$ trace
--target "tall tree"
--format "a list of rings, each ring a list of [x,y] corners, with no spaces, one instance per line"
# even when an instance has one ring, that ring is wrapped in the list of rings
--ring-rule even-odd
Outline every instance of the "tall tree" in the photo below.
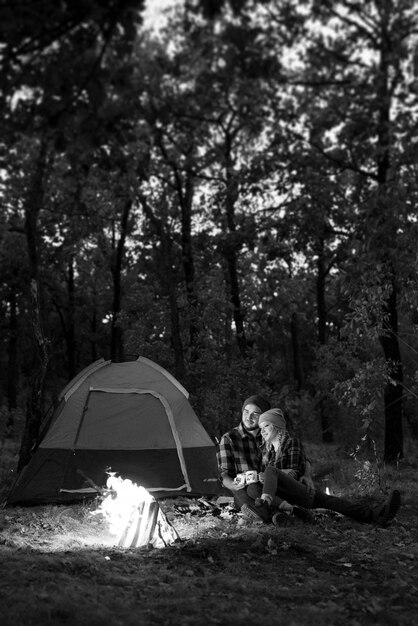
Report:
[[[387,462],[393,462],[402,457],[402,409],[403,381],[401,357],[399,346],[398,301],[406,259],[398,244],[398,234],[402,228],[408,228],[410,206],[396,197],[406,166],[404,138],[409,129],[409,85],[411,78],[407,68],[408,59],[412,63],[413,43],[418,17],[415,3],[387,0],[363,4],[347,2],[312,2],[313,17],[330,31],[321,30],[314,21],[307,20],[307,60],[309,67],[306,107],[309,132],[305,137],[334,167],[336,172],[349,171],[354,175],[346,189],[347,209],[351,205],[352,215],[356,217],[356,261],[363,269],[358,288],[369,289],[371,284],[380,285],[384,296],[381,302],[379,337],[390,372],[390,381],[386,384],[384,397],[386,430],[384,457]]]
[[[31,370],[31,384],[28,396],[25,426],[20,449],[18,469],[22,468],[28,461],[31,455],[32,446],[38,437],[43,413],[43,399],[44,385],[49,359],[49,350],[48,341],[44,331],[39,274],[39,216],[44,200],[44,194],[45,180],[48,174],[48,144],[45,138],[42,138],[36,158],[32,181],[28,188],[24,204],[25,218],[25,230],[29,260],[30,300],[34,346],[33,355],[33,364]]]
[[[42,237],[39,222],[42,210],[46,203],[45,195],[51,157],[58,149],[66,127],[78,111],[78,106],[85,104],[89,87],[100,72],[102,59],[119,26],[129,33],[123,40],[128,44],[135,30],[132,7],[142,8],[142,3],[116,0],[110,3],[96,2],[67,3],[41,2],[28,3],[19,1],[0,8],[1,69],[0,100],[3,148],[7,145],[24,146],[35,156],[35,166],[14,174],[20,176],[25,194],[23,205],[29,265],[31,304],[36,365],[27,406],[27,415],[19,462],[20,467],[28,461],[32,446],[38,435],[42,416],[43,391],[48,360],[48,343],[44,334],[40,274],[41,257],[40,253]],[[5,163],[6,169],[11,166]]]

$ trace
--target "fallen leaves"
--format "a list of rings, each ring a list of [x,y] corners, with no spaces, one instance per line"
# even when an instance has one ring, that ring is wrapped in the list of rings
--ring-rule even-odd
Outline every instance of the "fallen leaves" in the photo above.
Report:
[[[180,544],[160,550],[114,548],[100,541],[105,530],[98,520],[91,517],[87,507],[46,507],[35,510],[12,509],[0,511],[0,555],[4,564],[0,576],[0,594],[6,626],[33,622],[61,624],[76,623],[83,626],[105,623],[111,626],[157,625],[252,624],[266,623],[308,625],[313,623],[381,624],[412,624],[418,609],[418,591],[416,584],[418,546],[415,529],[418,525],[415,510],[385,530],[345,520],[323,517],[316,527],[300,523],[287,527],[238,525],[233,516],[196,515],[175,512],[171,502],[164,504],[182,540]]]

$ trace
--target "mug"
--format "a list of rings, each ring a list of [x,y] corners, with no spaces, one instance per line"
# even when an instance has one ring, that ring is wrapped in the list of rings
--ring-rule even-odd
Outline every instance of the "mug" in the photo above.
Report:
[[[246,472],[246,484],[257,483],[258,481],[258,472],[256,471],[251,470]]]
[[[240,473],[239,475],[238,473],[233,482],[237,487],[241,487],[245,485],[246,483],[246,476],[244,473]]]

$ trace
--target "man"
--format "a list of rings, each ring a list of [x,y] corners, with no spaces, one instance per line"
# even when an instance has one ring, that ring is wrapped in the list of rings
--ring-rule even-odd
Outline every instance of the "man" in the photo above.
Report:
[[[237,475],[250,471],[260,471],[262,458],[261,450],[262,440],[258,426],[259,416],[270,408],[270,403],[260,395],[252,395],[245,400],[242,407],[242,415],[240,424],[222,436],[219,445],[217,457],[221,481],[224,487],[231,491],[236,505],[239,511],[244,503],[250,504],[254,501],[247,494],[247,486],[239,483],[236,479]]]
[[[270,403],[260,395],[252,395],[245,400],[242,407],[242,417],[239,425],[223,435],[220,441],[217,456],[220,475],[223,486],[233,494],[235,504],[239,511],[244,505],[244,512],[250,506],[254,506],[254,499],[248,495],[247,490],[252,486],[238,481],[237,476],[251,470],[258,472],[262,469],[262,439],[259,428],[259,416],[270,409]],[[302,488],[308,491],[314,486],[310,474],[310,464],[307,462],[307,470],[303,478],[305,484]],[[259,515],[266,522],[271,521],[271,512],[260,510]],[[258,486],[261,494],[261,485]]]
[[[280,409],[270,409],[259,416],[260,433],[270,452],[265,459],[265,468],[262,475],[263,485],[262,495],[250,484],[248,497],[253,497],[253,502],[246,502],[244,512],[249,519],[268,521],[269,513],[273,523],[280,525],[280,516],[288,512],[295,514],[298,509],[303,512],[307,509],[323,508],[334,511],[363,523],[369,523],[384,526],[395,517],[400,507],[401,500],[399,491],[393,490],[384,502],[374,507],[329,495],[318,490],[308,490],[296,479],[303,469],[303,458],[300,454],[299,446],[289,448],[285,419]],[[310,520],[305,516],[305,522]],[[273,508],[280,510],[276,513]]]

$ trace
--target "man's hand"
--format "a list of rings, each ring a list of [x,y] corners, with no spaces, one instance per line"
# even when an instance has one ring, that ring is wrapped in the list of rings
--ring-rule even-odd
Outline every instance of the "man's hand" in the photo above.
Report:
[[[305,485],[306,488],[309,494],[310,495],[314,495],[313,494],[315,490],[315,486],[312,477],[312,464],[310,460],[306,458],[306,463],[304,475],[300,478],[300,482]]]
[[[310,475],[305,475],[301,477],[299,481],[303,484],[304,484],[307,490],[310,495],[315,491],[315,487],[312,479]]]
[[[223,477],[222,475],[222,485],[231,491],[238,491],[246,487],[245,483],[241,484],[237,484],[233,478],[228,475],[224,475]]]
[[[281,471],[285,474],[291,477],[296,479],[296,470],[292,469],[282,469],[279,471]]]

